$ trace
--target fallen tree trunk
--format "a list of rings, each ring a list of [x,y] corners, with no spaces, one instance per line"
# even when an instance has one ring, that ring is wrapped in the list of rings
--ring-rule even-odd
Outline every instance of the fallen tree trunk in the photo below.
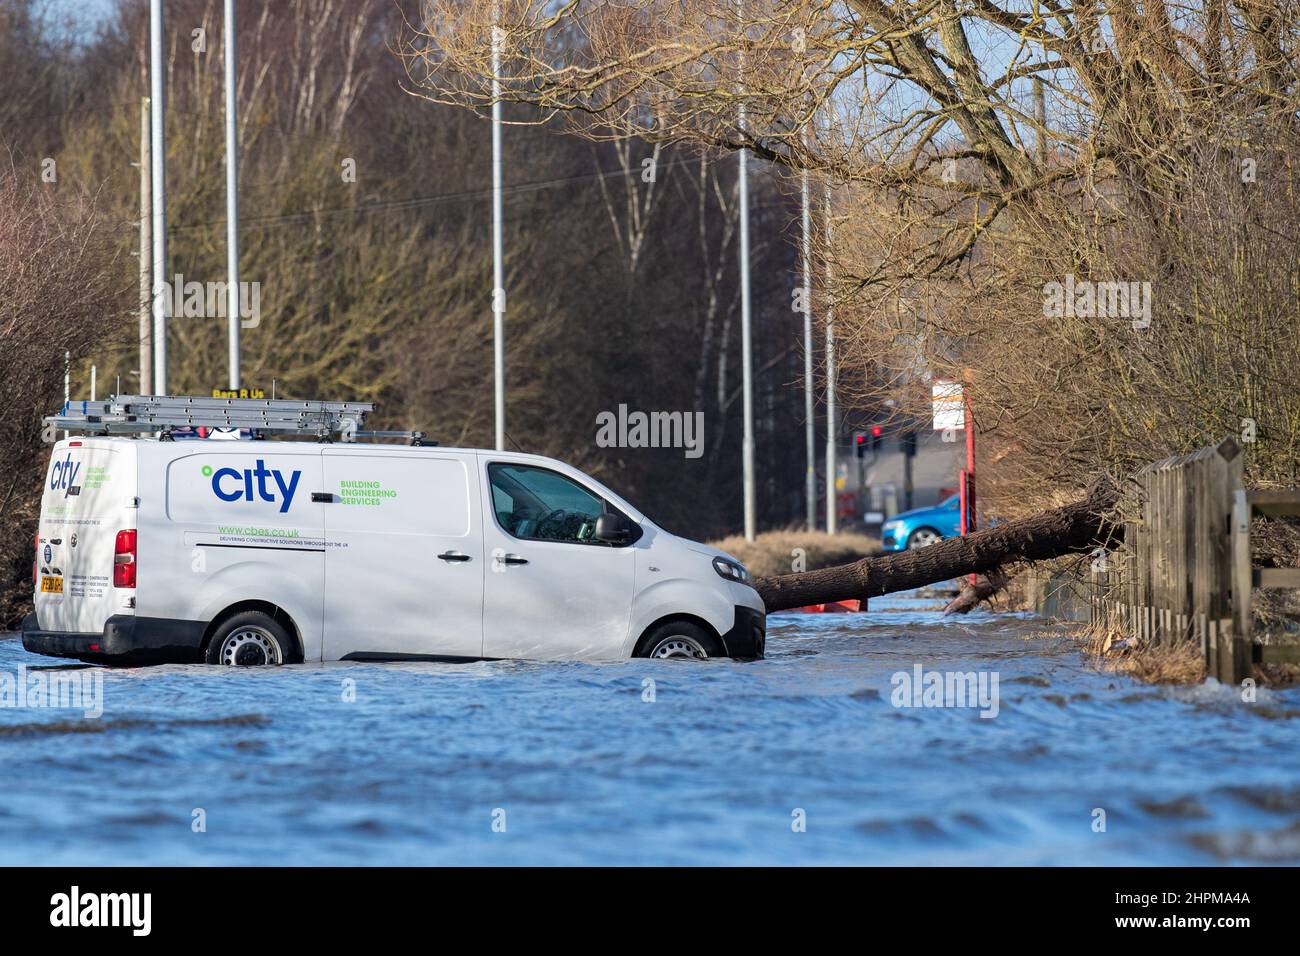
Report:
[[[1006,588],[1009,583],[1006,576],[1001,570],[996,569],[972,582],[964,578],[958,596],[944,608],[944,615],[955,613],[966,614],[982,602],[990,599],[995,595]]]
[[[1008,564],[1039,561],[1089,550],[1113,538],[1121,531],[1108,517],[1118,501],[1119,491],[1112,482],[1103,479],[1094,483],[1085,499],[1054,509],[994,526],[967,536],[948,539],[927,547],[884,556],[864,558],[849,564],[818,570],[756,579],[754,584],[770,612],[835,601],[870,598],[972,574],[989,574]]]

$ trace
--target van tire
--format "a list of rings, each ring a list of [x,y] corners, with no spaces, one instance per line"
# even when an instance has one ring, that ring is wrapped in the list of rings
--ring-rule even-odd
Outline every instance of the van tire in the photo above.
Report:
[[[290,661],[294,645],[293,640],[283,625],[262,611],[246,610],[226,618],[215,629],[205,651],[206,663],[213,665],[259,666],[276,666]]]
[[[647,658],[699,660],[723,656],[718,640],[708,629],[690,621],[679,620],[665,622],[651,629],[640,641],[634,656]]]

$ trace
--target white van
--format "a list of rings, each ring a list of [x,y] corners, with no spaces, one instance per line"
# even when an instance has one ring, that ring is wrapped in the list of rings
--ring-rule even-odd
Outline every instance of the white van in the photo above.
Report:
[[[671,535],[595,480],[558,461],[523,454],[351,442],[183,441],[111,436],[64,439],[54,447],[43,496],[34,570],[35,610],[23,624],[23,645],[32,652],[104,663],[200,662],[251,665],[347,660],[618,660],[633,657],[763,657],[765,608],[740,562],[716,549]]]

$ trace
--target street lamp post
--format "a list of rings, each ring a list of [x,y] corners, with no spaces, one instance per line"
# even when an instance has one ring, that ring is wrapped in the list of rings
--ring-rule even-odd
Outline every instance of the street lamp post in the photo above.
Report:
[[[238,209],[238,154],[236,108],[237,104],[235,0],[225,0],[224,50],[225,54],[225,88],[227,228],[227,260],[228,278],[227,301],[229,386],[233,391],[241,387],[240,353],[240,315]]]
[[[492,181],[492,225],[493,281],[492,305],[493,319],[493,341],[495,447],[499,452],[505,449],[505,381],[504,324],[505,302],[503,251],[503,172],[500,83],[501,53],[503,34],[499,21],[500,9],[498,4],[494,9],[492,32],[492,103],[491,107]]]
[[[742,465],[744,520],[744,532],[746,540],[753,541],[756,535],[756,518],[754,454],[752,341],[750,275],[749,199],[748,193],[747,150],[741,147],[738,158],[739,217],[742,347],[742,394],[743,416]],[[737,88],[741,98],[738,107],[738,127],[743,138],[746,130],[746,109],[744,101],[744,54],[742,49],[740,59],[740,80]],[[744,0],[737,0],[740,24],[743,31],[745,13]]]
[[[164,113],[164,25],[162,0],[150,0],[151,163],[152,237],[152,289],[154,391],[161,396],[168,393],[167,369],[167,324],[168,320],[166,218],[165,168],[166,148]]]

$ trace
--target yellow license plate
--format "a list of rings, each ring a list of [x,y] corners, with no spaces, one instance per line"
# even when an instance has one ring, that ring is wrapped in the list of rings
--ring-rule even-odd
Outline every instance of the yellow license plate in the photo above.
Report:
[[[41,580],[41,591],[44,593],[54,593],[63,594],[63,577],[57,577],[43,576]]]

